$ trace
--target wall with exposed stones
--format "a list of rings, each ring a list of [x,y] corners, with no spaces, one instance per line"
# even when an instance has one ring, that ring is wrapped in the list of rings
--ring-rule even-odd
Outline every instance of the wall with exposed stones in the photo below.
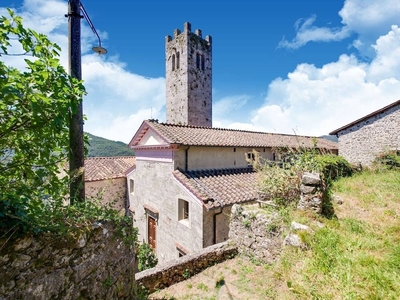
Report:
[[[318,173],[311,173],[305,172],[302,177],[300,188],[300,200],[297,207],[298,209],[303,210],[313,211],[317,213],[322,213],[324,190],[320,176]]]
[[[201,30],[195,30],[195,33],[191,32],[191,23],[185,22],[183,33],[179,29],[175,29],[173,37],[169,36],[166,37],[166,121],[169,123],[202,126],[212,126],[212,41],[210,36],[206,36],[203,40]]]
[[[272,263],[277,259],[281,251],[282,245],[282,239],[283,229],[278,226],[279,222],[277,222],[279,216],[277,212],[269,213],[264,210],[258,209],[258,206],[252,205],[241,206],[235,204],[232,208],[229,237],[229,241],[238,248],[238,252],[247,256],[255,258],[264,262],[265,263]]]
[[[45,234],[38,236],[29,235],[15,240],[0,240],[0,299],[117,299],[133,299],[134,265],[134,247],[124,245],[122,238],[114,234],[114,228],[109,223],[83,232],[78,236],[69,238],[50,234]]]
[[[183,281],[191,276],[192,276],[217,263],[221,262],[233,257],[237,254],[237,249],[225,242],[205,248],[198,252],[187,255],[151,269],[146,270],[136,274],[135,277],[137,285],[145,287],[150,293],[155,291],[158,289],[162,289],[178,282]]]
[[[339,154],[351,163],[358,165],[360,164],[366,166],[370,165],[377,155],[388,150],[400,150],[400,136],[399,132],[400,124],[400,105],[397,105],[381,113],[375,115],[365,120],[338,132],[339,144]]]

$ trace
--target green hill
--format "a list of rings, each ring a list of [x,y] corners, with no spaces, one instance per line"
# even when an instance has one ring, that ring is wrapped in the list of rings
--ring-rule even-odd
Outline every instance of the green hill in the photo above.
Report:
[[[135,155],[134,151],[128,147],[128,145],[122,142],[109,140],[101,137],[95,136],[89,133],[86,133],[89,138],[88,157],[100,157],[123,156],[131,156]]]

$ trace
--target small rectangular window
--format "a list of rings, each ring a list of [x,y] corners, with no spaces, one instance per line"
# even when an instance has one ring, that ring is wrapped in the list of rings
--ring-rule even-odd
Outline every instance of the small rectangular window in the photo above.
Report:
[[[182,199],[179,199],[178,208],[178,220],[181,221],[188,221],[189,219],[189,202]]]
[[[247,159],[253,161],[255,160],[255,157],[253,152],[248,152],[247,155]]]
[[[196,65],[197,69],[200,69],[200,54],[198,53],[196,53]]]
[[[130,180],[129,190],[130,194],[134,194],[134,181],[135,180],[131,179]]]

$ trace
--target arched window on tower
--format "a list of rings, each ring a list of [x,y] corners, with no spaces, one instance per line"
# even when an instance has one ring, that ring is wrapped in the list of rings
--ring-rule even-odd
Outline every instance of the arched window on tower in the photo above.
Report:
[[[198,53],[196,53],[196,65],[197,69],[200,69],[200,54]]]
[[[179,69],[180,67],[180,54],[178,51],[176,54],[176,69]]]
[[[201,70],[204,71],[205,69],[205,57],[203,53],[201,56]]]
[[[173,54],[172,57],[172,71],[176,70],[175,69],[175,54]]]

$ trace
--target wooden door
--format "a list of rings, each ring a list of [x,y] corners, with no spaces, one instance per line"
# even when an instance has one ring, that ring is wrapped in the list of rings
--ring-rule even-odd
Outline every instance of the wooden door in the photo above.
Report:
[[[149,244],[152,248],[154,251],[156,248],[156,223],[155,219],[149,216],[148,217],[148,242]]]

